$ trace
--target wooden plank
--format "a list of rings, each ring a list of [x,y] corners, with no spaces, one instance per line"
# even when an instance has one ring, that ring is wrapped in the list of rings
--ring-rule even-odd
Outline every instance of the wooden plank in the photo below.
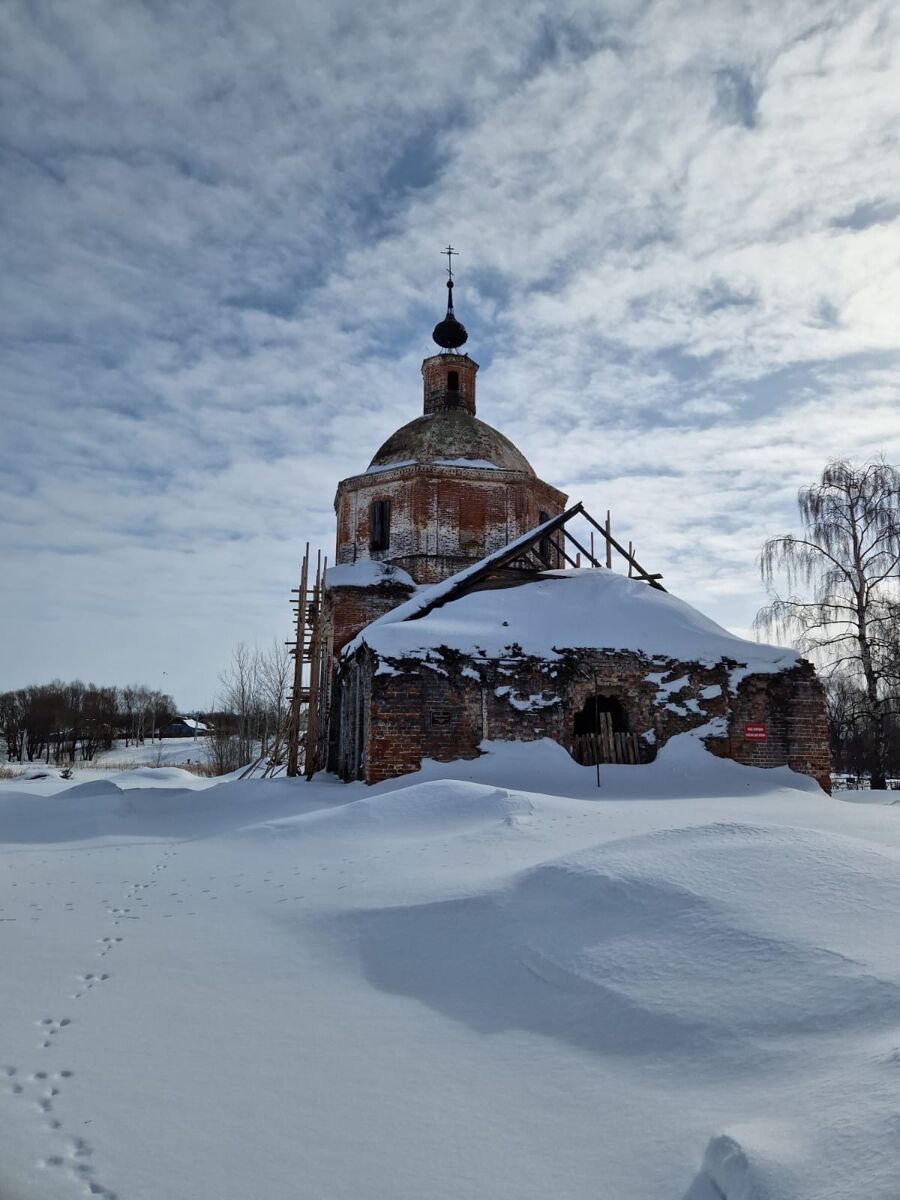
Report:
[[[550,545],[556,552],[560,559],[564,559],[571,567],[578,567],[579,563],[575,561],[567,555],[564,549],[557,542],[552,539],[548,539]]]
[[[581,553],[584,554],[595,568],[600,566],[599,561],[594,557],[593,530],[591,533],[591,549],[589,553],[568,530],[564,529],[564,536],[575,545],[576,549]]]
[[[637,561],[632,558],[621,544],[609,534],[609,545],[613,546],[625,559],[629,560],[640,578],[645,579],[652,587],[662,591],[667,591],[658,581],[661,576],[647,572]],[[586,510],[582,508],[581,513],[601,534],[607,535],[605,531],[591,516]]]
[[[612,740],[612,730],[610,714],[604,712],[600,714],[600,719],[599,723],[600,727],[603,751],[603,757],[600,761],[609,763],[615,761],[614,754],[614,748]]]

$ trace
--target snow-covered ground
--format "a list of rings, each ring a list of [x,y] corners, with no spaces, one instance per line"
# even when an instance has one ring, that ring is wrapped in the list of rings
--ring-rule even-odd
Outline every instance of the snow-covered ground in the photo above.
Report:
[[[123,740],[115,742],[111,750],[98,752],[95,765],[103,767],[118,767],[122,765],[163,766],[179,765],[188,762],[207,762],[206,741],[205,737],[176,737],[147,741],[142,744],[125,745]]]
[[[34,1200],[92,1195],[123,1200],[650,1200],[897,1200],[900,1168],[900,805],[847,803],[786,770],[762,772],[711,758],[693,737],[672,740],[651,767],[602,767],[602,787],[553,743],[495,747],[478,762],[438,766],[377,789],[325,780],[213,782],[171,768],[66,785],[58,779],[0,784],[0,906],[4,1015],[0,1030],[0,1198]]]
[[[116,740],[109,751],[99,750],[91,762],[76,761],[72,767],[74,784],[102,778],[113,778],[121,784],[120,776],[111,772],[131,772],[131,768],[164,768],[189,764],[207,764],[207,751],[205,738],[167,738],[126,745],[124,740]],[[52,786],[60,787],[60,767],[37,760],[31,763],[10,762],[3,765],[11,771],[19,773],[24,777],[46,775],[57,781]]]

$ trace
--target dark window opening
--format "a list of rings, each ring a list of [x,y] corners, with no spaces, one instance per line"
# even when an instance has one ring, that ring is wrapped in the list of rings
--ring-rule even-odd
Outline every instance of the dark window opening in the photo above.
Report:
[[[617,698],[606,695],[595,695],[588,698],[580,712],[574,716],[574,733],[579,734],[595,733],[608,719],[614,733],[629,733],[630,729],[627,713]]]
[[[447,391],[459,391],[459,375],[457,371],[448,371],[447,376]]]
[[[630,729],[630,721],[626,710],[617,698],[609,695],[594,695],[588,697],[582,709],[574,715],[573,737],[570,751],[574,759],[585,766],[600,763],[637,764],[642,763],[642,743]]]
[[[390,543],[390,500],[378,500],[371,503],[369,511],[369,528],[370,534],[369,543],[371,551],[379,551],[388,550]]]
[[[539,556],[544,563],[549,565],[551,560],[550,556],[551,552],[551,542],[549,537],[543,537],[540,541],[538,547],[538,552]],[[549,518],[549,514],[543,511],[539,512],[539,520],[538,524],[544,524]]]

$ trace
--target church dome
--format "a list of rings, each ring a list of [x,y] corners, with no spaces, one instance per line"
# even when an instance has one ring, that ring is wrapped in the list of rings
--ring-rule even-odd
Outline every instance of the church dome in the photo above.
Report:
[[[495,468],[526,473],[530,477],[536,477],[533,468],[512,442],[497,430],[461,409],[444,409],[420,417],[403,426],[388,438],[372,459],[370,468],[417,463],[460,466],[489,464]]]

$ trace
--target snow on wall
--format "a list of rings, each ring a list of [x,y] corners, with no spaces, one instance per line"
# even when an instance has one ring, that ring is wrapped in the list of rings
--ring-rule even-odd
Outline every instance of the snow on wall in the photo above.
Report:
[[[325,589],[333,589],[345,587],[371,587],[389,583],[414,587],[414,582],[411,576],[401,568],[375,560],[361,559],[354,563],[339,564],[327,569],[325,577]]]

